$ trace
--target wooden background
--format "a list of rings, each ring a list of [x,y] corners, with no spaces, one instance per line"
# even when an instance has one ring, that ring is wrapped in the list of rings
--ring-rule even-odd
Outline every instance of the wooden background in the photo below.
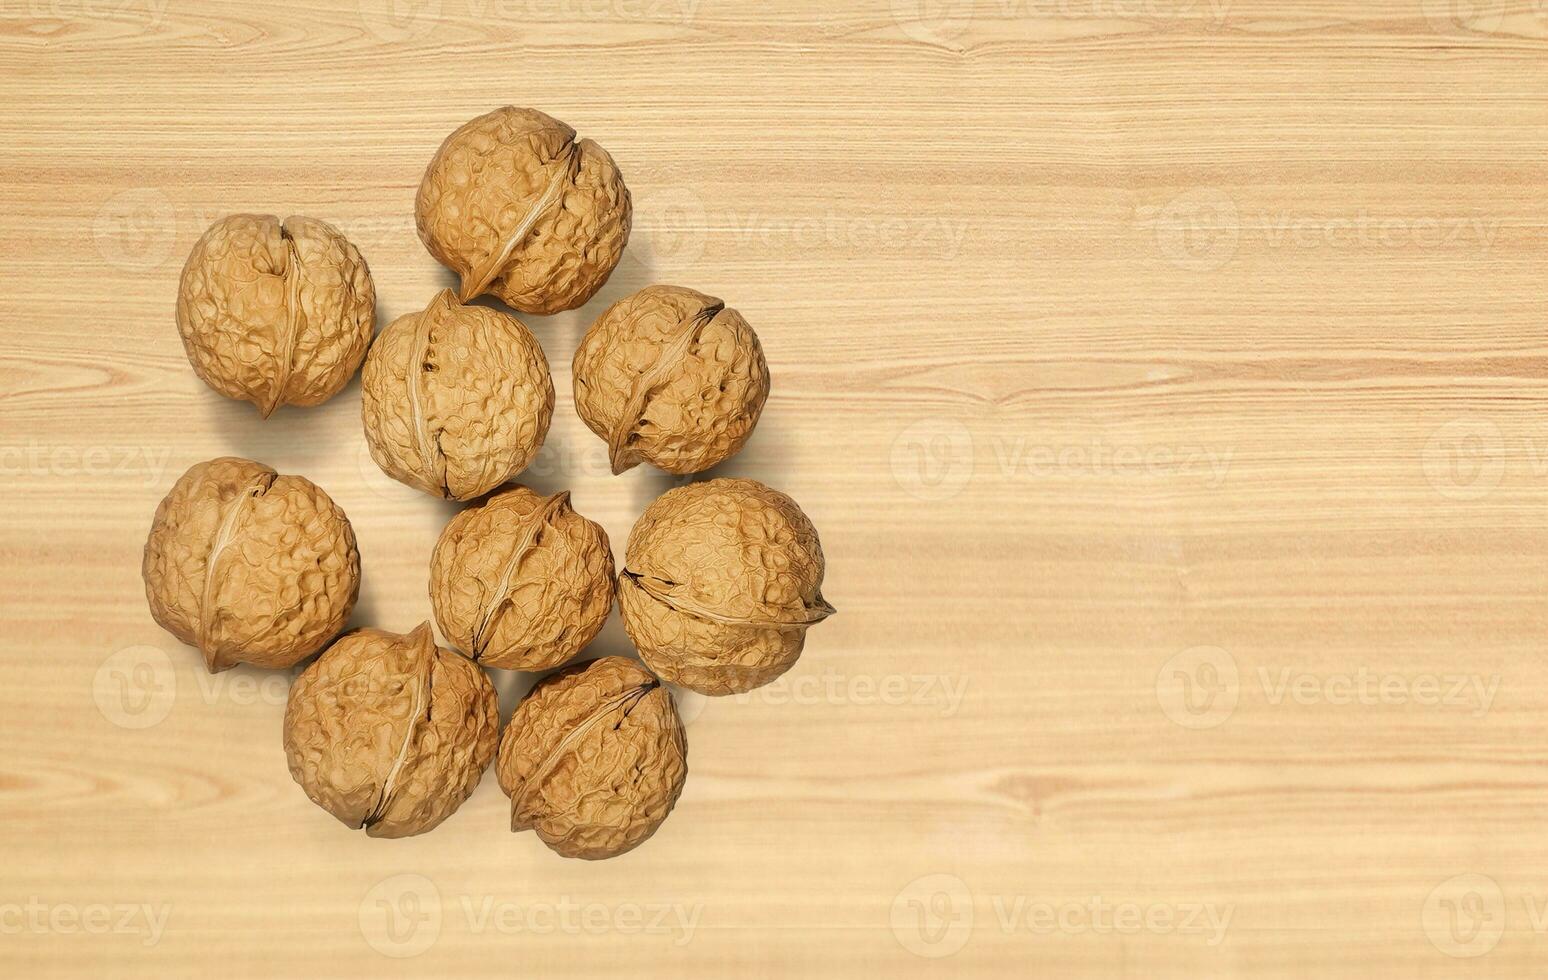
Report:
[[[267,0],[0,0],[0,648],[5,750],[0,770],[0,973],[25,977],[768,976],[1525,976],[1548,955],[1548,609],[1547,341],[1548,7],[1540,0],[895,0],[857,4],[712,0]],[[758,328],[774,372],[774,392],[754,440],[724,469],[791,492],[821,529],[837,616],[812,631],[803,660],[777,685],[742,699],[685,699],[692,771],[678,809],[651,842],[610,863],[567,862],[505,828],[507,803],[491,777],[441,829],[413,840],[379,841],[345,831],[291,784],[279,741],[287,676],[240,670],[213,678],[147,615],[138,564],[153,507],[187,465],[218,454],[243,454],[319,481],[354,519],[366,575],[357,621],[405,631],[427,617],[426,561],[450,510],[384,478],[363,450],[356,384],[326,406],[269,419],[205,390],[186,365],[172,320],[179,266],[205,225],[230,210],[301,213],[338,223],[370,260],[385,326],[448,282],[413,234],[413,191],[434,148],[458,123],[505,102],[543,107],[610,149],[636,195],[637,227],[623,266],[585,310],[530,322],[548,350],[560,401],[533,483],[563,488],[621,544],[636,515],[671,482],[641,469],[617,478],[571,408],[569,356],[603,305],[652,281],[681,282],[727,298]],[[615,617],[594,652],[628,648]],[[499,678],[508,711],[521,682]]]

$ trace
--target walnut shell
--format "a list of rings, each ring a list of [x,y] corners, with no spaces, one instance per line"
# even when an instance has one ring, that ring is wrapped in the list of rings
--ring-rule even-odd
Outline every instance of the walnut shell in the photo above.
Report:
[[[670,812],[680,794],[686,774],[686,742],[683,727],[666,687],[639,664],[623,657],[608,657],[570,667],[541,680],[518,706],[502,736],[496,769],[501,788],[512,799],[512,831],[535,829],[541,841],[566,858],[599,859],[623,854],[651,836]]]
[[[719,479],[672,489],[651,504],[633,528],[627,542],[625,566],[619,577],[619,603],[627,632],[648,666],[666,680],[710,696],[740,693],[764,685],[786,671],[800,655],[808,628],[835,612],[820,594],[825,562],[814,526],[790,497],[749,479]]]
[[[429,592],[439,626],[449,641],[476,661],[497,668],[536,671],[564,664],[596,637],[611,611],[614,588],[614,564],[604,528],[578,514],[570,505],[568,491],[545,496],[518,485],[456,515],[443,531],[432,557]]]
[[[427,832],[449,817],[472,793],[496,751],[499,722],[497,695],[485,672],[465,658],[436,646],[428,621],[406,636],[374,629],[361,629],[340,639],[302,673],[291,687],[284,723],[284,744],[290,773],[312,801],[353,829],[364,829],[372,837],[399,838]]]
[[[324,222],[296,215],[281,221],[273,215],[235,214],[213,223],[196,244],[182,272],[175,317],[187,355],[197,375],[212,389],[230,398],[252,402],[266,418],[279,405],[319,405],[345,387],[361,363],[374,328],[375,292],[369,270],[358,250],[336,228]]]
[[[268,668],[286,668],[318,651],[344,627],[357,599],[360,580],[359,556],[351,526],[343,511],[316,485],[299,476],[281,476],[264,464],[233,457],[223,457],[194,465],[179,479],[157,509],[144,552],[142,573],[151,612],[157,623],[186,643],[199,647],[212,674],[242,662]]]
[[[464,301],[489,292],[516,310],[533,314],[550,314],[582,306],[604,284],[619,261],[629,235],[632,218],[631,197],[610,155],[590,139],[575,140],[575,130],[537,110],[506,106],[469,121],[446,138],[428,166],[416,197],[417,232],[433,256],[461,278],[460,298]]]
[[[555,393],[543,351],[528,329],[512,316],[486,307],[460,305],[450,290],[443,290],[424,311],[399,317],[381,333],[369,352],[362,377],[362,418],[371,456],[389,476],[438,497],[465,500],[485,494],[523,470],[539,452],[550,424]]]
[[[613,304],[588,330],[573,358],[574,395],[577,411],[590,429],[608,442],[613,473],[621,473],[644,460],[674,475],[704,471],[740,451],[755,427],[769,392],[769,373],[760,342],[744,318],[720,300],[684,287],[657,285],[646,288]]]

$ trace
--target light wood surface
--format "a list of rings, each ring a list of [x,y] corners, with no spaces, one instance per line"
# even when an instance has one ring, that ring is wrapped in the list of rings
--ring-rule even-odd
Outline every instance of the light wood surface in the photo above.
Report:
[[[173,0],[0,0],[0,465],[3,762],[0,766],[0,974],[19,977],[846,977],[1529,976],[1548,955],[1548,561],[1548,246],[1548,10],[1539,1],[901,0],[855,4],[713,0],[456,0],[232,3]],[[610,863],[567,862],[506,829],[507,803],[492,777],[435,833],[397,842],[352,835],[308,802],[286,773],[279,734],[287,677],[242,669],[213,678],[147,614],[138,566],[153,507],[187,465],[218,454],[248,455],[320,482],[353,518],[366,570],[357,621],[405,631],[426,617],[429,549],[451,511],[381,476],[362,447],[358,383],[325,407],[259,417],[196,381],[172,326],[178,269],[202,228],[230,210],[301,213],[338,223],[370,260],[385,325],[450,281],[414,237],[411,203],[424,163],[455,125],[505,102],[542,107],[608,147],[635,193],[638,226],[623,266],[585,310],[531,322],[551,358],[559,403],[535,484],[567,488],[620,549],[635,516],[672,482],[641,469],[617,478],[572,409],[569,360],[583,330],[607,302],[653,281],[683,283],[726,298],[758,328],[774,373],[773,397],[750,447],[719,472],[759,478],[794,495],[822,532],[834,605],[788,678],[744,699],[686,699],[691,775],[677,811],[645,847]],[[594,652],[627,650],[616,614]],[[524,682],[499,677],[507,711]]]

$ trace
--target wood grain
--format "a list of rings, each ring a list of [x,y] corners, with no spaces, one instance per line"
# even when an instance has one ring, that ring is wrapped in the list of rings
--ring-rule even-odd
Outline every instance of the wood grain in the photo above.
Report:
[[[1548,9],[1538,0],[1271,3],[1252,0],[781,0],[420,0],[416,3],[0,0],[0,473],[5,759],[0,764],[0,969],[14,976],[850,976],[1478,976],[1528,976],[1548,952],[1548,728],[1548,445],[1544,279],[1548,261]],[[403,631],[427,617],[426,562],[450,510],[383,478],[362,448],[357,384],[321,409],[257,415],[204,389],[187,366],[171,321],[179,264],[208,222],[234,209],[306,214],[339,224],[370,260],[385,325],[450,281],[414,237],[411,200],[425,161],[452,127],[505,101],[544,108],[610,149],[635,193],[638,225],[623,266],[587,309],[531,322],[546,347],[561,398],[534,484],[562,488],[621,545],[635,516],[671,482],[639,469],[616,479],[570,404],[570,353],[603,305],[652,281],[680,282],[727,298],[758,328],[774,373],[773,396],[752,444],[721,472],[763,479],[796,497],[822,531],[836,616],[814,630],[798,668],[771,688],[740,699],[687,700],[691,776],[678,810],[648,845],[612,863],[565,862],[505,828],[506,802],[491,779],[436,833],[396,842],[345,833],[290,783],[278,737],[287,678],[240,670],[213,678],[147,615],[137,565],[154,506],[183,468],[218,453],[248,455],[320,482],[354,519],[366,568],[358,621]],[[628,649],[616,616],[594,650]],[[507,711],[525,682],[500,676]]]

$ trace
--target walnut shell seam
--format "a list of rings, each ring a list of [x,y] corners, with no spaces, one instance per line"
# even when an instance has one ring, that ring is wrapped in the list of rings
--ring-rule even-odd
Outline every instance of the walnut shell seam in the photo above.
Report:
[[[723,625],[756,627],[783,630],[800,630],[821,622],[836,612],[835,608],[818,594],[810,604],[803,603],[802,613],[796,615],[767,617],[731,616],[716,612],[690,598],[673,592],[675,583],[666,583],[661,579],[624,569],[620,574],[621,581],[626,581],[656,602],[672,610],[704,621]]]
[[[407,389],[413,423],[412,430],[416,449],[428,475],[435,477],[443,497],[450,497],[450,491],[445,471],[445,458],[440,448],[438,440],[434,440],[424,403],[424,394],[421,388],[421,376],[424,372],[424,366],[430,354],[432,325],[436,315],[450,308],[453,301],[450,290],[443,290],[436,296],[415,325],[414,358],[409,364]]]
[[[518,541],[502,570],[490,604],[481,617],[473,635],[472,659],[477,662],[485,651],[486,640],[501,614],[511,606],[510,586],[522,560],[534,549],[543,530],[547,528],[562,509],[569,506],[570,495],[568,491],[561,491],[548,497]]]
[[[409,755],[421,720],[431,703],[433,668],[436,654],[435,643],[427,622],[408,636],[425,654],[417,660],[412,711],[401,743],[392,766],[384,779],[377,803],[361,822],[360,829],[368,831],[385,816],[396,794],[401,773]]]
[[[267,492],[279,476],[275,471],[256,475],[244,485],[227,507],[212,541],[204,565],[204,579],[199,607],[199,648],[210,671],[221,669],[222,659],[212,634],[214,624],[213,607],[216,601],[220,560],[230,545],[236,525],[247,502]]]
[[[580,154],[578,146],[572,136],[564,151],[564,159],[551,177],[542,194],[532,205],[498,252],[492,254],[483,268],[474,268],[460,286],[458,298],[465,303],[484,292],[492,282],[505,272],[505,267],[514,251],[531,232],[532,228],[561,201],[563,188],[575,179],[579,172]]]
[[[648,398],[670,378],[677,367],[689,354],[705,329],[725,308],[724,301],[712,299],[693,316],[678,324],[669,343],[661,348],[650,367],[635,377],[628,397],[609,438],[610,467],[617,476],[641,460],[627,452],[626,445],[643,419]]]
[[[627,717],[632,708],[652,691],[660,687],[662,682],[657,677],[603,700],[593,711],[570,729],[529,777],[524,780],[520,793],[512,797],[511,828],[514,833],[531,828],[538,814],[522,814],[527,805],[540,792],[541,786],[564,757],[569,748],[576,743],[604,718],[623,705],[622,717]]]

